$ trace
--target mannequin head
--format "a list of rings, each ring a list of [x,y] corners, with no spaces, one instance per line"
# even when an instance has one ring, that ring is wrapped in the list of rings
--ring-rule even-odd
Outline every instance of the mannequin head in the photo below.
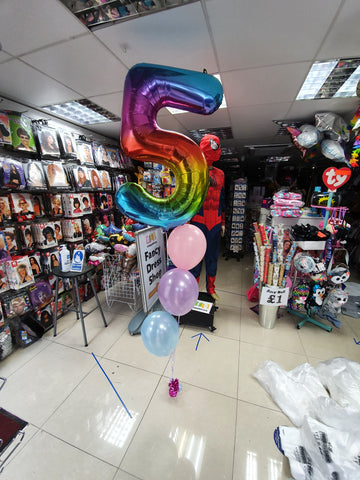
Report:
[[[214,135],[207,134],[202,138],[200,143],[200,147],[206,159],[208,166],[211,167],[213,163],[219,160],[221,153],[220,141],[218,137]]]

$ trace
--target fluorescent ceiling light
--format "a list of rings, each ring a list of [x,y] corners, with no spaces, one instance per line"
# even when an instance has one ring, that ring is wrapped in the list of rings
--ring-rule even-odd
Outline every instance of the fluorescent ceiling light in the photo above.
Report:
[[[175,108],[170,107],[166,107],[167,110],[172,114],[177,115],[175,114],[180,114],[189,113],[187,111]],[[222,102],[219,108],[219,109],[226,108],[227,108],[227,105],[224,93],[223,96]],[[218,79],[221,84],[222,84],[220,74],[214,74],[213,76]]]
[[[79,100],[65,103],[46,106],[42,108],[52,113],[66,119],[83,125],[87,125],[101,123],[105,123],[113,121],[120,121],[120,118],[103,108],[85,99],[81,99]]]
[[[325,62],[315,62],[312,66],[297,96],[296,100],[314,99],[320,89],[337,63],[337,59],[333,61]]]
[[[321,62],[315,62],[312,66],[307,77],[298,94],[296,100],[319,99],[328,99],[336,97],[352,97],[356,96],[356,87],[360,77],[360,58],[354,58],[350,59],[338,59]]]
[[[347,80],[343,84],[339,89],[334,96],[335,97],[355,97],[356,95],[356,91],[357,85],[360,79],[360,65]]]

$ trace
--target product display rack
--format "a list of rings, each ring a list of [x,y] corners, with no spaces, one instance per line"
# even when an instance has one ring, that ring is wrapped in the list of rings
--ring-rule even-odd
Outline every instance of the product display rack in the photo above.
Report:
[[[27,314],[32,315],[33,326],[42,327],[43,332],[52,328],[55,308],[54,301],[54,283],[51,273],[52,268],[59,263],[59,245],[66,243],[72,250],[93,241],[95,226],[105,221],[112,222],[116,216],[114,193],[121,182],[128,181],[133,171],[132,161],[124,156],[116,146],[102,146],[109,156],[117,151],[120,162],[116,165],[98,165],[94,160],[88,169],[103,175],[105,188],[90,183],[79,186],[78,179],[75,174],[78,169],[84,169],[84,163],[78,154],[66,155],[60,133],[43,121],[32,121],[32,127],[36,149],[25,151],[16,149],[10,145],[0,145],[0,201],[5,200],[7,214],[1,204],[0,237],[5,241],[7,231],[13,233],[14,251],[10,251],[9,245],[4,241],[0,249],[7,260],[0,263],[1,276],[0,295],[2,314],[0,320],[0,360],[12,352],[4,349],[10,336],[9,327],[17,346],[24,347],[30,345],[39,338],[30,328],[25,328],[22,322]],[[19,285],[10,288],[6,281],[5,265],[9,268],[24,259],[29,271],[29,278],[23,288]],[[54,156],[44,153],[41,142],[40,132],[43,127],[56,132],[56,140],[59,145]],[[72,302],[72,290],[70,282],[65,284],[65,279],[59,293],[58,319],[63,313],[62,305],[67,306]],[[45,242],[35,244],[35,229],[37,225],[44,231],[49,224],[52,229],[53,238],[49,245]],[[75,215],[65,211],[65,199],[74,201],[75,198],[88,199],[87,210],[84,203]],[[60,168],[68,185],[50,184],[49,170],[51,165]],[[30,166],[33,164],[39,168],[40,176],[44,174],[43,183],[33,187],[31,183]],[[67,130],[66,134],[72,137],[73,145],[78,141],[86,143],[95,150],[100,144]],[[45,298],[44,292],[38,292],[43,301],[39,304],[33,304],[36,294],[33,290],[40,285],[52,287],[52,293]],[[66,222],[77,224],[80,230],[78,237],[74,233],[71,239],[65,237],[63,226]],[[9,184],[7,170],[13,165],[18,166],[20,183]],[[11,300],[17,298],[25,306],[21,313],[14,313]],[[82,285],[80,295],[84,301],[92,297],[88,285]],[[52,209],[51,199],[57,197],[61,200],[59,213]],[[102,269],[100,263],[96,273],[96,285],[98,290],[101,283],[100,277]],[[38,270],[31,268],[29,262],[33,257],[38,262]],[[30,208],[27,214],[23,214],[19,207],[27,203]],[[14,321],[16,317],[20,331],[14,335]],[[55,225],[59,227],[58,231],[62,238],[55,238]]]
[[[244,178],[239,178],[231,182],[229,200],[226,211],[226,222],[225,226],[226,244],[226,251],[224,255],[226,260],[231,257],[235,257],[239,261],[243,254],[243,241],[245,217],[245,210],[247,191],[247,180]]]

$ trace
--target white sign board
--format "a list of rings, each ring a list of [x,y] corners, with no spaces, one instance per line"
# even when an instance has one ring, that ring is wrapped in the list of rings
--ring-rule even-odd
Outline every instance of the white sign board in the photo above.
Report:
[[[85,256],[84,257],[85,251],[83,250],[75,250],[73,257],[71,266],[70,271],[73,272],[81,272],[83,268]]]
[[[284,288],[280,287],[274,287],[263,285],[261,292],[260,305],[279,306],[286,306],[287,304],[289,293],[289,288],[287,287]]]
[[[139,266],[142,291],[143,309],[147,313],[157,300],[158,296],[157,292],[159,283],[162,276],[166,271],[166,261],[163,229],[159,227],[149,227],[135,233],[135,238],[137,250],[137,257]]]
[[[197,300],[192,310],[199,311],[199,312],[209,314],[213,305],[213,303],[200,300]]]

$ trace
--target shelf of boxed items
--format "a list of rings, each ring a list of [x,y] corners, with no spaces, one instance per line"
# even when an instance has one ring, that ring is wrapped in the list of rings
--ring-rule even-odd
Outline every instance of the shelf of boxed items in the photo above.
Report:
[[[133,168],[130,159],[118,167],[110,166],[115,154],[120,155],[116,148],[104,147],[99,144],[90,144],[94,154],[102,155],[109,162],[98,167],[93,161],[86,169],[85,161],[79,161],[72,155],[60,159],[63,148],[57,147],[57,158],[45,155],[39,131],[36,143],[38,151],[26,152],[6,148],[0,145],[0,262],[0,298],[2,311],[0,321],[0,360],[11,353],[11,334],[9,326],[13,324],[12,333],[18,346],[25,347],[37,340],[53,323],[55,278],[51,276],[52,267],[59,265],[59,245],[65,242],[73,249],[85,242],[91,241],[97,224],[102,223],[109,225],[116,213],[114,209],[114,191],[128,179]],[[62,315],[62,302],[68,305],[72,300],[71,285],[65,281],[61,284],[62,294],[58,311]],[[76,147],[81,156],[88,155],[90,146],[88,142],[79,141]],[[82,295],[84,299],[89,298],[91,290],[84,284]],[[65,135],[56,137],[63,146],[68,145]],[[100,278],[93,278],[98,289],[101,282]],[[55,133],[46,124],[47,133]],[[75,145],[71,143],[70,149],[75,152]],[[68,138],[73,141],[72,135],[68,134]],[[84,170],[87,178],[83,181]]]
[[[245,215],[245,210],[247,191],[247,180],[244,178],[239,178],[233,181],[230,188],[230,196],[229,194],[230,201],[227,207],[225,231],[226,237],[226,251],[224,255],[226,260],[230,257],[235,257],[239,261],[242,256]]]
[[[174,192],[175,186],[175,178],[170,169],[162,165],[156,163],[148,162],[140,163],[136,165],[136,170],[135,174],[138,184],[142,186],[147,192],[157,198],[167,198]]]

